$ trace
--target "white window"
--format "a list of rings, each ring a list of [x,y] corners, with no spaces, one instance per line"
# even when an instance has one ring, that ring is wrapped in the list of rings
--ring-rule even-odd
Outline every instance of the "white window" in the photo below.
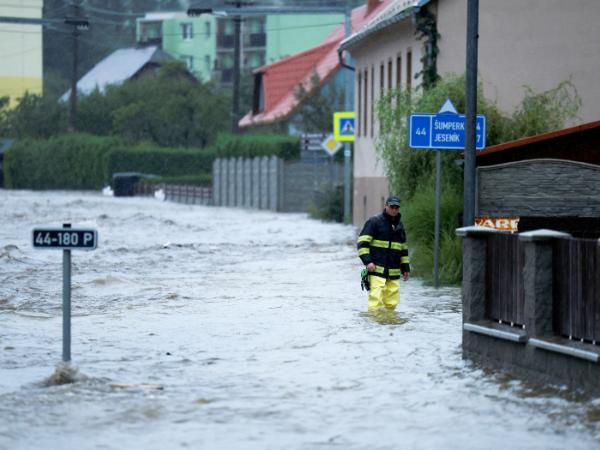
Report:
[[[182,23],[181,25],[182,39],[185,40],[191,40],[193,37],[193,24],[191,23]]]
[[[212,70],[211,59],[209,55],[205,55],[204,59],[205,61],[205,67],[207,71],[211,71]]]
[[[211,36],[211,23],[207,21],[206,23],[205,21],[205,34],[207,39],[209,39]]]

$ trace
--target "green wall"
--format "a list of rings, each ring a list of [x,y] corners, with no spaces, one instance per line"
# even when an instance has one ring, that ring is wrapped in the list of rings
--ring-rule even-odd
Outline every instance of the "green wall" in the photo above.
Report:
[[[344,15],[309,15],[295,14],[293,15],[279,15],[267,16],[266,26],[267,36],[266,63],[268,64],[283,58],[309,49],[322,43],[329,34],[338,26],[344,22]]]

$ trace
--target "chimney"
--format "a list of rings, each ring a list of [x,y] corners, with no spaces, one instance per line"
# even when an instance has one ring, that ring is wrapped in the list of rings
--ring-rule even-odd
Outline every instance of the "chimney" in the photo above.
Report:
[[[371,14],[374,9],[375,9],[380,5],[381,1],[382,0],[367,0],[367,4],[366,15],[367,15]]]

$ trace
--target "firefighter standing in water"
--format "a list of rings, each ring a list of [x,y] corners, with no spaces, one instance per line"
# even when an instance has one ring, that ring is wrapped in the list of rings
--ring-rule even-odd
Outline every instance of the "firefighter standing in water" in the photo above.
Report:
[[[400,203],[400,198],[396,196],[391,196],[386,200],[384,211],[380,214],[369,219],[364,226],[357,241],[358,255],[368,270],[370,289],[368,293],[368,311],[376,311],[383,307],[389,310],[394,310],[399,302],[400,275],[404,281],[408,281],[410,272],[408,249],[406,242],[406,235],[399,211]]]

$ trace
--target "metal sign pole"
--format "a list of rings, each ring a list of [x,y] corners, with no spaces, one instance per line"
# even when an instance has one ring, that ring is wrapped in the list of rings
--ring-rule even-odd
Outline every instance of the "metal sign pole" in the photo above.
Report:
[[[63,251],[63,361],[68,363],[71,359],[71,250],[65,248]],[[63,224],[63,228],[71,228],[71,224]]]
[[[436,289],[439,287],[439,264],[440,242],[440,217],[441,195],[441,151],[436,149],[436,170],[435,193],[435,222],[434,237],[435,241],[434,248],[434,285]]]

